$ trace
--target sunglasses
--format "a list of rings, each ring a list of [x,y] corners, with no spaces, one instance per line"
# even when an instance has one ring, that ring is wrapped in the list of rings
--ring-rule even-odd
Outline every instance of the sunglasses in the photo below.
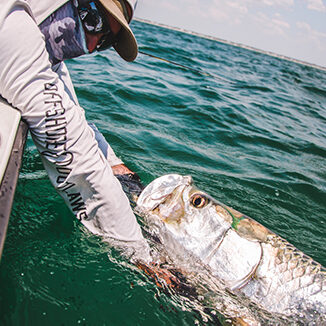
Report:
[[[78,11],[83,27],[85,31],[91,34],[104,34],[99,41],[96,47],[96,51],[102,51],[107,49],[117,43],[119,33],[115,35],[110,28],[109,22],[104,9],[100,4],[94,1],[90,2],[82,4],[84,5],[79,5]]]

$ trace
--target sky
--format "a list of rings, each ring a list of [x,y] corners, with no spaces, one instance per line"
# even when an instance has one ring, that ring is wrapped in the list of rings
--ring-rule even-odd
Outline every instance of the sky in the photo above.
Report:
[[[181,28],[199,33],[250,46],[267,51],[326,67],[326,0],[166,0],[162,1],[152,0],[139,0],[135,15],[136,17],[171,26]]]

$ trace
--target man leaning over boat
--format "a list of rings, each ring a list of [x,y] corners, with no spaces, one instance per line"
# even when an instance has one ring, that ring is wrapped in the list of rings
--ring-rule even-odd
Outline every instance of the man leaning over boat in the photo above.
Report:
[[[10,104],[21,113],[22,119],[27,122],[34,142],[41,155],[44,166],[52,183],[76,217],[93,233],[128,249],[130,258],[150,261],[149,249],[121,186],[114,174],[134,175],[115,154],[96,127],[87,123],[84,111],[79,104],[64,60],[113,47],[124,60],[132,61],[136,58],[138,49],[136,40],[129,26],[138,0],[103,0],[95,1],[81,0],[77,1],[57,0],[29,1],[1,0],[0,13],[0,41],[2,50],[0,54],[0,95]]]

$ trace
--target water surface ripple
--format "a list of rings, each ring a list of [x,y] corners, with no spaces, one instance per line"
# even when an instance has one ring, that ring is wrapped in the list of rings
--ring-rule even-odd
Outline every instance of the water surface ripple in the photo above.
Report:
[[[254,218],[326,266],[325,238],[326,216],[326,72],[321,70],[203,38],[134,21],[133,26],[142,51],[171,60],[211,75],[209,76],[140,54],[134,63],[124,63],[112,50],[69,61],[68,65],[81,105],[86,111],[87,118],[98,126],[117,153],[146,183],[166,173],[191,174],[197,185],[217,199]],[[74,219],[52,187],[43,169],[38,153],[29,138],[27,145],[0,269],[0,325],[191,325],[204,322],[198,314],[162,293],[140,273],[126,264],[99,239],[91,235]]]

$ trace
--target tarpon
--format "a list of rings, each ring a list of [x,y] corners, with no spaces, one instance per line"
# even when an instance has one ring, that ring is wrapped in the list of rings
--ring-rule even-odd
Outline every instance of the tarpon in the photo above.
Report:
[[[175,260],[176,264],[180,263],[183,267],[192,262],[199,263],[214,277],[221,281],[225,288],[233,294],[247,298],[257,306],[273,314],[288,316],[293,316],[298,320],[302,320],[304,324],[321,325],[326,324],[326,269],[282,238],[254,220],[219,202],[195,187],[190,176],[182,176],[175,174],[169,174],[158,178],[151,182],[142,192],[137,201],[136,211],[145,218],[146,223],[150,225],[162,244]]]

